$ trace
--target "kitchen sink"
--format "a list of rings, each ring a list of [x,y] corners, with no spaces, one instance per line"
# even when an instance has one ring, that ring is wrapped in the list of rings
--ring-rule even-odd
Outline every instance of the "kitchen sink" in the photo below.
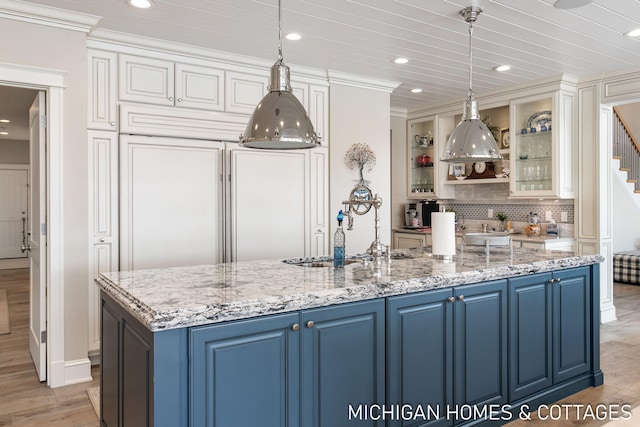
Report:
[[[303,267],[333,267],[333,260],[327,261],[312,261],[292,262],[288,262],[288,264]],[[358,262],[358,259],[345,259],[345,265],[346,265]]]

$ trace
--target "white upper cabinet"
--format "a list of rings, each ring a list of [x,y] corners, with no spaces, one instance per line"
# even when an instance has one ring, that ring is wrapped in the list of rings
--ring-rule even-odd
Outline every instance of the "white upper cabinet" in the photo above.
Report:
[[[127,55],[120,55],[119,70],[120,79],[119,83],[119,99],[128,101],[143,102],[164,105],[174,105],[174,82],[175,78],[174,63],[170,61]]]
[[[511,102],[511,126],[512,132],[510,148],[511,165],[510,198],[574,198],[572,133],[573,125],[573,93],[561,90],[551,93],[518,99]]]
[[[323,145],[329,145],[329,126],[328,122],[329,118],[329,91],[328,86],[310,85],[310,91],[309,99],[308,114],[314,126],[316,132],[320,137]]]
[[[443,163],[439,159],[445,143],[454,126],[453,117],[447,118],[436,116],[428,116],[409,120],[407,124],[407,136],[406,155],[407,185],[406,195],[408,199],[420,200],[438,198],[450,198],[455,194],[453,188],[447,185],[448,163]]]
[[[89,49],[87,53],[88,71],[87,80],[89,84],[87,97],[88,103],[87,129],[117,131],[117,53]]]
[[[252,114],[254,110],[260,101],[268,91],[268,77],[266,76],[228,71],[226,74],[226,88],[225,111],[235,113]]]
[[[188,64],[176,63],[171,61],[128,55],[120,55],[119,70],[120,81],[119,90],[119,99],[123,101],[130,101],[217,111],[222,111],[224,107],[224,70]]]
[[[175,86],[175,105],[183,107],[221,111],[224,109],[224,71],[218,69],[178,63],[175,66],[175,75],[176,79]]]

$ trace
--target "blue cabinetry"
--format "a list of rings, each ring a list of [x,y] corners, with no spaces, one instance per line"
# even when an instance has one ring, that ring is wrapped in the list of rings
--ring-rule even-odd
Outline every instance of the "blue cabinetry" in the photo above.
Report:
[[[177,329],[152,333],[109,296],[101,291],[101,394],[100,398],[101,426],[106,427],[129,426],[158,426],[187,427],[188,382],[187,329]]]
[[[101,426],[231,427],[255,425],[269,427],[400,426],[404,427],[497,424],[509,421],[496,412],[510,409],[516,416],[523,404],[532,409],[541,404],[554,402],[589,386],[599,386],[603,381],[599,357],[599,320],[598,265],[582,267],[370,300],[194,327],[152,332],[105,292],[101,292]],[[403,419],[403,404],[413,411],[421,407],[428,418]],[[486,407],[496,416],[485,424]]]
[[[358,405],[383,405],[385,401],[385,300],[376,300],[303,311],[301,315],[302,321],[302,427],[364,426],[385,426],[384,420],[363,416],[349,420],[349,404],[353,407],[356,414]]]
[[[299,324],[299,315],[295,313],[195,328],[190,329],[190,426],[280,426],[284,427],[299,426],[299,406],[300,362],[299,351],[300,341]]]
[[[384,403],[384,300],[355,303],[196,328],[190,329],[190,414],[191,426],[231,427],[236,426],[263,426],[292,427],[297,426],[330,427],[347,424],[349,405]],[[383,426],[371,420],[360,422],[352,421],[353,425]]]
[[[460,412],[471,406],[482,408],[505,403],[507,399],[507,326],[506,279],[472,285],[389,298],[387,307],[388,341],[387,359],[388,403],[393,404],[408,404],[415,410],[418,405],[427,406],[429,421],[393,420],[390,425],[416,426],[451,425],[457,421],[469,421],[469,414]]]
[[[509,394],[510,400],[514,401],[568,380],[574,379],[592,370],[593,346],[595,324],[594,309],[591,281],[591,272],[589,267],[583,267],[549,273],[536,274],[509,280],[510,357]]]

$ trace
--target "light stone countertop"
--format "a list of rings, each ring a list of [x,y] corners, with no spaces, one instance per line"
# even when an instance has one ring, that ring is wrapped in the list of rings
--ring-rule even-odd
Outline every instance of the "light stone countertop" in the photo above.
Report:
[[[547,241],[570,242],[576,240],[572,237],[561,237],[550,235],[542,234],[538,236],[528,236],[523,231],[509,234],[513,241],[524,241],[543,242]],[[431,228],[420,228],[416,229],[410,228],[393,228],[392,231],[416,234],[431,234]],[[456,237],[462,237],[466,233],[477,233],[481,230],[467,230],[465,233],[461,232],[456,232]],[[497,234],[503,234],[499,232],[492,232]]]
[[[303,267],[276,260],[253,261],[196,266],[103,273],[96,281],[100,288],[117,301],[152,331],[187,327],[357,301],[536,273],[594,264],[605,260],[601,255],[577,256],[570,252],[558,251],[539,251],[522,248],[514,248],[511,260],[507,248],[492,248],[488,257],[484,255],[484,247],[471,247],[455,256],[452,264],[436,260],[430,252],[430,248],[391,251],[394,257],[388,265],[385,260],[377,272],[371,261],[366,263],[361,259],[338,270],[331,267]],[[313,258],[317,261],[330,261],[330,258]]]

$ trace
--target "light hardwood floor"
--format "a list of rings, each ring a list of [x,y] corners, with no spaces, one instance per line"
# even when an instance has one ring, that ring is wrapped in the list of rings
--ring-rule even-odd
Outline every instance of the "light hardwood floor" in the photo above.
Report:
[[[0,270],[0,288],[8,289],[8,297],[10,316],[11,333],[7,335],[0,335],[0,426],[41,427],[89,427],[99,426],[99,422],[86,393],[87,388],[99,386],[99,371],[96,367],[92,371],[93,381],[85,383],[51,389],[44,383],[39,382],[28,348],[29,288],[28,269],[14,269],[10,270]]]
[[[28,349],[28,269],[0,270],[0,288],[8,289],[10,309],[11,335],[0,335],[0,426],[38,427],[42,426],[53,427],[100,426],[88,398],[86,390],[99,384],[99,368],[92,369],[93,382],[51,389],[38,381]],[[582,405],[615,404],[629,403],[633,408],[640,407],[640,286],[615,284],[614,291],[618,320],[601,326],[601,364],[604,375],[604,385],[577,393],[557,403]],[[509,423],[508,427],[538,427],[601,426],[610,421],[577,420],[575,416],[555,421],[539,420],[534,416],[531,421],[516,421]],[[617,426],[640,426],[640,408],[630,420],[611,424]]]

